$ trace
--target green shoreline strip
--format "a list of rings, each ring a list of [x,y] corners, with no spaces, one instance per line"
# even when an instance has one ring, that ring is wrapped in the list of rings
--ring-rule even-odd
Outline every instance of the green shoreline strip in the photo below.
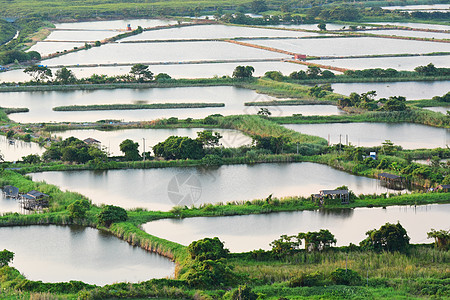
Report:
[[[169,109],[192,108],[196,108],[219,107],[223,107],[226,105],[223,103],[153,103],[151,104],[127,104],[87,105],[58,106],[53,108],[54,111],[87,111],[110,110],[127,110],[150,109]]]

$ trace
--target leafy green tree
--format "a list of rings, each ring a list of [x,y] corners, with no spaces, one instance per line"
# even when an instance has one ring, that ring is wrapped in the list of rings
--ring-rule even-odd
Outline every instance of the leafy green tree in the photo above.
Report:
[[[226,287],[232,285],[236,283],[236,276],[230,267],[226,265],[225,260],[221,259],[222,260],[204,260],[200,261],[196,260],[191,264],[188,270],[181,278],[185,280],[189,286],[198,288],[207,289],[219,287]]]
[[[14,253],[5,249],[2,251],[0,251],[0,267],[7,266],[14,258]]]
[[[374,229],[366,232],[367,238],[360,243],[360,245],[363,249],[367,249],[377,251],[398,251],[403,252],[408,248],[410,239],[405,229],[401,225],[400,223],[395,224],[387,223],[378,230]]]
[[[427,233],[429,239],[430,238],[434,238],[435,242],[435,246],[439,249],[446,251],[450,250],[450,230],[439,230],[431,229],[431,231]]]
[[[419,66],[414,69],[415,71],[421,75],[427,76],[431,76],[436,75],[438,70],[437,69],[434,65],[435,64],[429,63],[428,65],[424,66]]]
[[[386,140],[382,143],[381,152],[382,150],[384,154],[389,155],[393,154],[394,153],[396,149],[393,142],[390,140]]]
[[[41,162],[40,156],[35,154],[32,154],[22,157],[22,161],[27,164],[37,164]]]
[[[309,65],[307,71],[306,70],[307,77],[312,78],[317,78],[320,73],[321,73],[321,69],[319,67],[315,66],[313,66]]]
[[[276,81],[283,81],[284,79],[284,77],[282,73],[278,71],[269,71],[264,74],[265,78],[266,77]]]
[[[290,254],[295,250],[298,250],[300,245],[301,245],[301,239],[298,239],[298,237],[293,235],[291,236],[285,235],[281,235],[280,238],[275,240],[270,243],[270,245],[272,248],[272,252],[280,256],[284,256]]]
[[[234,71],[232,76],[235,78],[241,78],[239,79],[247,78],[251,78],[255,70],[254,69],[252,66],[237,66]]]
[[[335,76],[336,75],[332,72],[328,70],[324,70],[322,71],[321,72],[321,77],[324,78],[328,79],[330,78],[334,78]]]
[[[125,222],[128,218],[126,210],[120,207],[115,206],[111,205],[107,205],[103,207],[101,211],[98,215],[98,222],[103,225],[107,227],[108,227],[113,223],[121,222]]]
[[[296,80],[302,80],[307,78],[307,75],[305,71],[301,70],[297,72],[293,71],[289,76],[289,78]]]
[[[129,139],[125,139],[127,140],[122,141],[120,145],[119,144],[120,150],[120,151],[124,153],[125,157],[126,160],[130,161],[134,161],[140,159],[139,150],[138,151],[139,144]]]
[[[196,241],[192,242],[188,247],[188,251],[192,259],[200,261],[209,260],[218,260],[222,258],[226,258],[230,250],[224,248],[224,244],[216,237],[213,238],[206,238]]]
[[[297,237],[299,240],[304,239],[305,243],[305,249],[309,251],[322,251],[327,249],[331,247],[332,244],[336,244],[336,240],[333,234],[328,230],[321,229],[319,232],[315,232],[299,233]]]
[[[163,81],[172,79],[171,76],[165,73],[160,73],[156,75],[155,78],[156,81]]]
[[[277,137],[269,136],[256,136],[256,135],[252,137],[255,144],[256,148],[269,150],[273,153],[278,154],[282,152],[283,150],[285,145],[287,145],[290,141],[289,137],[281,136]]]
[[[75,83],[77,79],[76,78],[72,71],[66,68],[66,67],[60,68],[62,69],[57,70],[55,76],[57,81],[63,84],[70,84]]]
[[[45,66],[44,66],[33,65],[26,68],[25,68],[23,72],[31,76],[38,82],[41,80],[45,80],[50,78],[53,76],[52,74],[52,70]]]
[[[85,218],[86,216],[87,211],[90,209],[90,205],[89,201],[85,199],[80,199],[82,200],[77,200],[70,204],[69,204],[67,208],[69,212],[70,217],[75,220],[81,220]]]
[[[218,132],[214,132],[210,130],[205,130],[203,131],[197,132],[197,136],[199,136],[195,139],[199,141],[205,146],[209,146],[213,147],[214,146],[218,146],[221,138],[223,138],[223,136]]]
[[[170,136],[170,137],[154,146],[153,149],[155,156],[163,157],[166,159],[201,159],[205,155],[202,142],[196,139],[195,140],[188,137]]]
[[[267,5],[265,1],[263,0],[253,0],[250,5],[251,5],[251,8],[252,12],[257,13],[264,12],[262,11],[267,11]]]
[[[148,68],[148,66],[141,64],[137,64],[133,65],[130,71],[130,74],[133,75],[138,82],[150,81],[153,80],[153,74]]]
[[[324,22],[320,22],[317,26],[318,27],[320,31],[325,31],[326,29],[326,24]]]
[[[258,294],[252,291],[250,287],[246,285],[242,286],[240,286],[232,292],[231,297],[232,300],[254,300],[258,299]]]
[[[406,98],[401,96],[391,96],[382,107],[382,110],[389,111],[404,111],[407,109],[406,102]]]
[[[265,108],[259,108],[261,109],[257,112],[257,116],[258,115],[267,117],[271,115],[271,111],[270,113],[269,109]]]

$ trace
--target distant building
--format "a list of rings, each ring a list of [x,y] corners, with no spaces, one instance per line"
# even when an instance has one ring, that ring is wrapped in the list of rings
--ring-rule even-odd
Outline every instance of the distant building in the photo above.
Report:
[[[88,145],[93,146],[95,146],[99,148],[101,144],[101,142],[93,138],[86,138],[88,139],[85,139],[82,141]]]
[[[306,60],[307,56],[308,55],[302,54],[294,54],[294,59],[297,60]]]
[[[127,31],[131,31],[132,29],[131,28],[131,24],[127,24]]]

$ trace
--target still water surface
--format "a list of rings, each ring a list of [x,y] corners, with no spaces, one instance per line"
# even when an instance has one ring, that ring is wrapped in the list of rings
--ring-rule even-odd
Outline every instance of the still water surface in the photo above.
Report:
[[[333,210],[323,210],[275,213],[271,214],[207,218],[203,217],[177,220],[171,219],[154,221],[142,225],[145,231],[156,236],[183,244],[188,245],[193,241],[206,237],[219,237],[232,252],[242,252],[260,249],[269,250],[271,241],[279,238],[281,234],[295,235],[300,232],[317,231],[321,229],[328,229],[334,234],[337,240],[337,246],[345,246],[351,243],[357,244],[366,237],[365,232],[372,229],[378,229],[387,222],[392,223],[400,222],[407,231],[412,243],[430,243],[434,241],[426,237],[431,228],[438,229],[449,229],[450,204],[436,204],[424,206],[396,206],[384,208],[364,208]]]
[[[45,282],[61,282],[73,280],[77,280],[92,284],[102,285],[125,281],[134,282],[149,280],[153,278],[163,278],[173,276],[175,267],[174,263],[168,259],[156,254],[148,252],[140,248],[131,246],[126,242],[106,233],[94,229],[74,226],[21,226],[17,227],[6,227],[0,228],[0,248],[5,248],[15,253],[13,265],[30,280],[41,280]]]
[[[357,194],[383,193],[391,190],[382,186],[381,182],[376,179],[352,175],[324,165],[305,162],[306,163],[239,165],[229,165],[216,168],[175,168],[111,170],[102,172],[88,171],[53,172],[31,173],[33,180],[38,181],[42,180],[68,190],[75,191],[87,196],[96,204],[106,203],[128,208],[142,207],[154,210],[168,210],[177,204],[171,201],[168,195],[170,181],[180,174],[186,174],[199,181],[195,184],[180,184],[180,195],[194,195],[195,201],[187,201],[179,204],[186,205],[224,202],[267,198],[271,193],[275,197],[296,196],[294,195],[309,196],[323,189],[333,189],[342,185],[346,185]]]
[[[9,140],[4,136],[0,134],[0,153],[2,154],[5,161],[15,161],[19,160],[24,156],[31,154],[36,154],[40,155],[46,150],[42,147],[41,147],[36,143],[26,142],[19,140]]]
[[[353,92],[355,92],[359,94],[374,90],[377,94],[376,99],[383,98],[387,98],[391,96],[402,96],[406,97],[406,100],[411,100],[430,99],[436,96],[441,96],[447,93],[450,88],[450,81],[411,81],[409,82],[389,82],[367,83],[334,83],[331,85],[335,92],[340,94],[349,95]]]
[[[89,90],[34,92],[10,92],[1,94],[0,105],[4,107],[27,107],[30,111],[26,113],[12,114],[9,118],[22,123],[45,122],[72,122],[95,121],[107,119],[134,121],[152,120],[171,117],[186,118],[203,118],[209,115],[218,113],[224,115],[249,114],[256,114],[260,108],[256,106],[244,106],[244,102],[267,101],[273,100],[276,98],[262,94],[259,94],[252,90],[227,86],[218,86],[216,87],[189,87],[167,88],[131,89]],[[136,103],[136,101],[150,103],[225,103],[225,107],[181,109],[155,109],[133,110],[91,111],[77,111],[57,112],[52,110],[53,107],[71,105],[114,104]],[[336,106],[328,105],[306,105],[302,106],[271,106],[267,107],[271,112],[273,116],[289,116],[293,114],[314,115],[334,115],[342,112]]]
[[[450,144],[450,129],[432,127],[418,124],[404,123],[327,123],[323,124],[294,124],[284,125],[288,128],[306,134],[319,136],[326,139],[330,138],[331,144],[338,144],[341,136],[342,145],[346,143],[346,137],[348,134],[348,142],[356,146],[379,146],[386,140],[391,140],[395,145],[399,145],[406,149],[430,148],[445,147]]]

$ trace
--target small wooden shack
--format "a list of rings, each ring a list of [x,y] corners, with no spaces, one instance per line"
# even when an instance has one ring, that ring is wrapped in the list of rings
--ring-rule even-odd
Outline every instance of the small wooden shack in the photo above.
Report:
[[[321,190],[319,193],[314,196],[319,199],[320,204],[322,205],[324,204],[326,199],[339,199],[341,200],[341,204],[348,204],[349,202],[349,191],[347,190]]]
[[[93,138],[89,138],[91,137],[88,138],[83,140],[83,142],[90,146],[95,146],[99,148],[100,148],[101,144],[101,142]]]
[[[385,182],[388,187],[393,188],[404,188],[404,184],[406,183],[406,178],[403,177],[398,175],[387,173],[379,173],[377,176],[381,181]]]
[[[3,195],[6,197],[16,199],[19,197],[19,188],[9,185],[8,185],[4,187],[2,191],[3,191]]]
[[[20,203],[21,201],[22,208],[29,210],[36,210],[44,208],[49,206],[49,202],[48,199],[49,195],[43,193],[35,190],[33,190],[21,196],[21,198]]]

